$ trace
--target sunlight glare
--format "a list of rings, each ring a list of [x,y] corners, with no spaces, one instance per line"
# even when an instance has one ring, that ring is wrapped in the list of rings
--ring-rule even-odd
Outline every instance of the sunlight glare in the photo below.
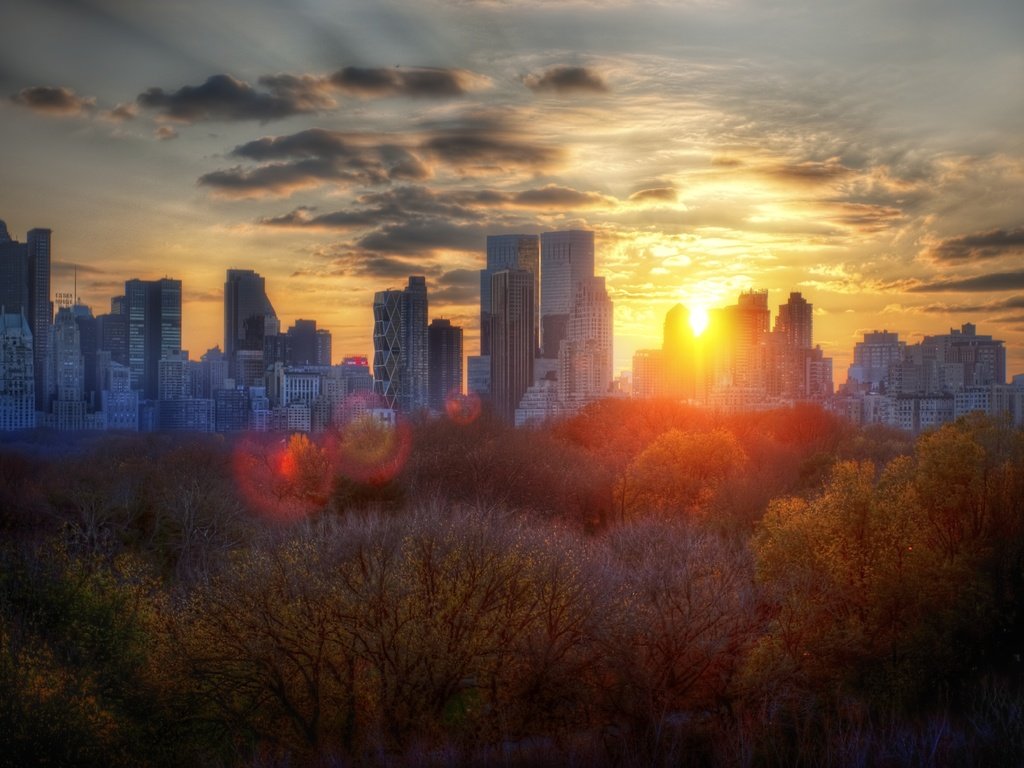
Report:
[[[706,330],[708,323],[708,315],[706,307],[690,307],[689,320],[694,336],[699,336]]]

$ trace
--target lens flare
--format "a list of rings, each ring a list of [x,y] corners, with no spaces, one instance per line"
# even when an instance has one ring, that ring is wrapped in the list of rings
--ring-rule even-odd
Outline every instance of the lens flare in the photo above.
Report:
[[[447,417],[452,421],[461,425],[468,425],[477,419],[481,412],[481,402],[479,396],[474,393],[464,395],[453,391],[445,401],[445,409]]]

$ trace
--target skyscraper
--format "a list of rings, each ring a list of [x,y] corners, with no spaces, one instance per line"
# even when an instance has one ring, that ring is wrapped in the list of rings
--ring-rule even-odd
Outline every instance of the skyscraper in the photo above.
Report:
[[[540,241],[538,235],[519,234],[487,235],[486,269],[480,270],[480,355],[485,356],[490,354],[491,277],[495,272],[510,269],[529,270],[534,276],[534,295],[538,313],[535,326],[538,337],[534,345],[539,349],[539,304],[541,271],[540,266]]]
[[[265,279],[253,270],[227,269],[224,293],[225,329],[224,336],[226,357],[229,363],[229,370],[232,376],[237,375],[235,353],[239,350],[264,350],[267,337],[279,335],[279,321],[265,290]]]
[[[380,291],[375,294],[373,307],[374,317],[374,391],[382,397],[387,407],[408,413],[428,406],[428,352],[427,319],[428,304],[425,277],[411,276],[405,289]]]
[[[0,313],[0,431],[8,431],[34,428],[36,424],[32,338],[27,318],[21,313]]]
[[[567,325],[578,285],[582,280],[593,277],[595,268],[594,233],[589,231],[573,230],[542,233],[540,237],[541,251],[540,335],[544,358],[558,359],[560,342],[565,338]]]
[[[491,289],[492,306],[491,321],[491,374],[490,391],[496,414],[511,423],[520,400],[532,383],[533,371],[536,306],[534,292],[535,278],[531,272],[524,270],[506,270],[492,274]]]
[[[453,326],[448,319],[435,318],[428,328],[428,345],[429,367],[428,381],[429,393],[429,406],[432,410],[444,412],[448,396],[462,393],[463,363],[463,331],[461,327]]]
[[[564,404],[576,407],[607,395],[611,387],[613,362],[613,305],[606,290],[604,277],[590,277],[579,281],[566,329],[566,336],[559,351],[559,394]]]
[[[156,400],[158,393],[158,369],[160,360],[181,348],[181,281],[167,278],[147,282],[137,279],[126,281],[124,303],[127,327],[128,364],[131,373],[132,388],[142,390],[144,398]]]
[[[25,315],[32,336],[34,388],[37,410],[44,410],[49,390],[47,375],[49,368],[49,330],[52,318],[52,308],[50,294],[51,230],[38,228],[29,230],[26,243],[20,243],[10,237],[6,224],[0,220],[0,312]]]

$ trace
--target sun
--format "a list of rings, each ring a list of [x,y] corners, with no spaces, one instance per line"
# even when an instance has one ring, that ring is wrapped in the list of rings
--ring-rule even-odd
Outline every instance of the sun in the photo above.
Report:
[[[708,325],[708,314],[706,308],[702,307],[690,307],[689,320],[694,336],[699,336],[704,332]]]

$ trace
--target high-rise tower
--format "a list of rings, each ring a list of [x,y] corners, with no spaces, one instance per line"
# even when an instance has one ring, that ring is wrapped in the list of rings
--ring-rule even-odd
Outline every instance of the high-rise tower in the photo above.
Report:
[[[181,349],[181,281],[168,278],[151,281],[133,279],[125,282],[124,311],[127,327],[128,365],[133,389],[142,390],[144,398],[156,400],[158,395],[158,372],[160,359]]]
[[[374,391],[382,397],[387,407],[409,413],[428,405],[428,352],[427,319],[428,304],[425,277],[411,276],[405,289],[380,291],[375,294],[373,307],[374,317]]]
[[[607,395],[612,382],[613,306],[606,289],[604,277],[591,277],[579,281],[566,330],[566,337],[562,343],[559,354],[559,391],[561,400],[568,405],[577,406]]]
[[[491,286],[492,308],[491,319],[490,392],[495,411],[500,417],[511,423],[520,400],[533,381],[535,318],[534,275],[527,270],[504,270],[492,275]]]
[[[225,329],[224,333],[225,355],[229,363],[229,372],[235,376],[237,350],[264,351],[266,337],[279,335],[279,321],[265,290],[265,279],[253,270],[229,269],[227,272],[224,293]]]
[[[535,326],[538,337],[535,341],[535,347],[539,348],[539,304],[541,271],[540,266],[540,240],[537,235],[517,234],[487,236],[486,268],[480,271],[480,355],[485,356],[490,354],[490,315],[492,306],[491,293],[491,276],[496,272],[509,269],[529,270],[534,276],[534,292],[537,315]]]
[[[429,407],[435,411],[444,411],[448,396],[462,393],[463,363],[463,332],[461,327],[453,326],[448,319],[435,318],[428,327],[428,345],[429,367],[428,383],[429,391]]]
[[[566,327],[579,283],[585,279],[593,277],[595,269],[594,232],[573,230],[567,231],[542,233],[540,237],[541,251],[541,288],[540,299],[541,343],[544,358],[558,359],[560,342],[566,337]]]

